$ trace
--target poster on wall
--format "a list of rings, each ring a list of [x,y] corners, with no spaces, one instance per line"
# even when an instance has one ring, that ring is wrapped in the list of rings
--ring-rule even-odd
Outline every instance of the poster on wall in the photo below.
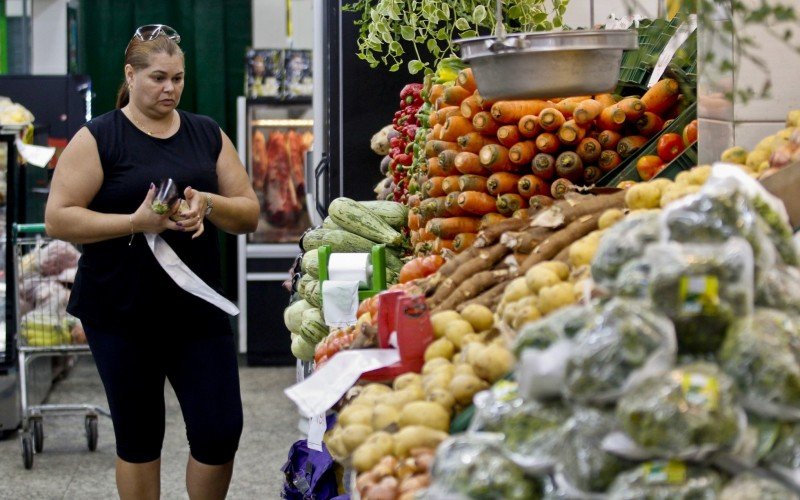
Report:
[[[284,67],[284,51],[280,49],[249,49],[246,54],[246,63],[245,94],[248,98],[269,97],[280,97]]]

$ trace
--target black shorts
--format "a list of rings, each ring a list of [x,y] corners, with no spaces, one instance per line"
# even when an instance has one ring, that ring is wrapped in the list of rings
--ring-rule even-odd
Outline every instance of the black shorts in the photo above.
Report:
[[[146,335],[120,335],[107,327],[99,327],[83,322],[87,338],[106,392],[115,432],[117,455],[124,461],[134,463],[150,462],[160,457],[165,429],[165,409],[164,394],[165,380],[169,380],[178,398],[184,419],[191,453],[196,461],[209,465],[222,465],[232,460],[238,447],[243,424],[243,418],[235,342],[232,334],[191,336],[184,331],[182,335],[175,335],[167,329],[154,335],[152,330]]]

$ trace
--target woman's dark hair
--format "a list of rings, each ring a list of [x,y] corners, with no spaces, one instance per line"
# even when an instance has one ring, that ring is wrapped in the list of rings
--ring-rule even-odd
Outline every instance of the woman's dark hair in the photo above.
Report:
[[[165,36],[159,36],[151,40],[144,41],[134,38],[130,43],[126,51],[125,60],[125,65],[130,64],[136,71],[149,67],[151,55],[158,53],[164,53],[171,56],[177,54],[183,56],[183,52],[176,42]],[[119,109],[127,105],[129,101],[129,90],[127,82],[124,78],[118,91],[116,103],[116,108]]]

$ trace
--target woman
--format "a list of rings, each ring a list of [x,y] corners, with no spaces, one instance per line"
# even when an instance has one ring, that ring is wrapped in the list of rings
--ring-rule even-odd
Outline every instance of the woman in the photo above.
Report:
[[[180,35],[165,25],[149,25],[138,28],[125,51],[124,82],[118,95],[117,109],[92,120],[76,134],[62,154],[54,174],[46,210],[46,226],[49,236],[83,245],[83,253],[67,311],[81,319],[107,395],[116,437],[117,454],[116,477],[120,498],[158,498],[160,493],[160,454],[164,433],[164,382],[168,378],[180,402],[190,447],[185,483],[191,499],[225,498],[243,423],[235,345],[228,315],[177,286],[156,260],[142,233],[158,233],[199,278],[217,291],[221,288],[219,253],[216,228],[231,233],[251,232],[256,228],[259,208],[257,198],[231,141],[210,118],[177,110],[184,84],[184,56],[178,45]],[[169,177],[177,183],[190,207],[179,213],[177,207],[162,216],[150,209],[155,193],[154,183]]]

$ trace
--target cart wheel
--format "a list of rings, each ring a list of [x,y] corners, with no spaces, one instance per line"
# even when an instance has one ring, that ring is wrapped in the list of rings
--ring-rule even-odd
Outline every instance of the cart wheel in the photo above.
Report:
[[[34,448],[36,453],[42,453],[43,449],[44,436],[43,429],[43,422],[41,418],[32,418],[33,430],[33,442]]]
[[[97,447],[98,437],[98,419],[96,415],[87,415],[85,419],[85,426],[87,441],[87,446],[90,451],[95,451]]]
[[[25,469],[29,470],[33,468],[34,452],[32,438],[30,434],[27,433],[22,436],[22,452],[23,462]]]

